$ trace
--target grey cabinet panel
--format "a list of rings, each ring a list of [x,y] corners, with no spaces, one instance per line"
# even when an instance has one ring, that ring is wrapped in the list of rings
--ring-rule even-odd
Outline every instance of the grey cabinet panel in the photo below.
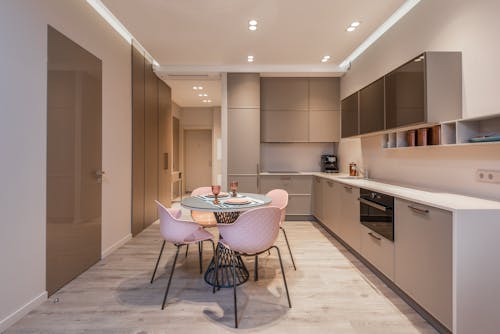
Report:
[[[381,78],[361,90],[359,94],[359,130],[360,134],[364,134],[384,130],[385,126],[384,117],[384,78]]]
[[[311,195],[290,195],[289,198],[288,205],[286,209],[286,214],[289,215],[310,215],[311,213]]]
[[[324,179],[316,176],[313,179],[313,188],[312,209],[312,213],[319,221],[323,222],[324,219],[323,214],[324,209],[323,206],[323,196],[322,191],[323,187]]]
[[[340,83],[338,78],[309,78],[309,110],[340,110]]]
[[[261,139],[264,142],[308,142],[309,138],[309,112],[302,110],[266,110],[262,112]]]
[[[342,138],[345,138],[353,136],[359,135],[359,121],[358,98],[358,92],[357,92],[342,100],[341,105],[341,134]]]
[[[392,280],[394,279],[394,258],[395,250],[394,243],[369,229],[362,224],[360,227],[360,254],[379,270],[387,277]]]
[[[339,229],[339,223],[340,191],[340,185],[331,180],[325,180],[322,184],[322,192],[323,222],[332,232],[338,234]]]
[[[261,78],[261,108],[264,110],[308,110],[309,105],[308,96],[308,78]]]
[[[340,214],[339,221],[340,228],[339,229],[339,236],[350,246],[355,250],[359,252],[360,248],[360,229],[361,225],[359,220],[360,212],[358,197],[360,193],[359,188],[338,184],[340,189],[339,192],[339,210]]]
[[[230,73],[227,75],[228,95],[228,108],[260,108],[260,75],[257,73]]]
[[[312,176],[308,175],[261,175],[261,183],[260,188],[262,195],[274,189],[281,189],[286,190],[290,194],[306,194],[310,195],[312,192]]]
[[[230,174],[229,173],[227,182],[228,184],[232,181],[237,181],[238,183],[238,192],[257,193],[259,193],[258,188],[258,182],[259,182],[257,174],[249,174],[245,175],[237,174]]]
[[[309,142],[338,142],[340,138],[340,125],[339,127],[340,119],[339,121],[340,112],[337,110],[311,110],[309,113]]]
[[[257,107],[250,109],[228,109],[228,116],[228,174],[255,174],[260,160],[260,111]]]

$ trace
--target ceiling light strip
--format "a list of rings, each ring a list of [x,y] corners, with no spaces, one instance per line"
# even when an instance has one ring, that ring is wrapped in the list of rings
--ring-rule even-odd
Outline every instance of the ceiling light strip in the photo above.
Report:
[[[136,46],[140,51],[144,53],[145,57],[152,63],[156,66],[160,65],[133,36],[125,27],[111,12],[102,2],[101,0],[86,0],[89,5],[116,31],[123,37],[128,44],[132,44],[132,39],[134,42],[134,46]]]
[[[340,64],[340,67],[345,69],[349,67],[349,65],[367,49],[387,31],[405,15],[418,4],[422,0],[408,0],[399,8],[380,26],[360,45]]]

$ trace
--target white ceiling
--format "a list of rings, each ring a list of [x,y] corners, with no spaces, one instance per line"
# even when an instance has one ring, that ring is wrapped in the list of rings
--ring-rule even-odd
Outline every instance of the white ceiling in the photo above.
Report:
[[[404,0],[203,0],[101,0],[145,48],[162,65],[157,71],[165,74],[172,73],[220,72],[225,71],[271,72],[328,72],[340,75],[338,65],[344,59],[405,2]],[[169,81],[174,91],[174,100],[182,106],[185,103],[205,105],[194,99],[180,98],[181,91],[185,83],[176,85],[176,81]],[[247,29],[249,19],[257,19],[259,28],[253,32]],[[350,33],[345,30],[353,21],[360,21],[361,25],[355,31]],[[321,58],[325,55],[331,55],[330,62],[321,63]],[[247,55],[252,55],[256,58],[252,65],[247,62]]]

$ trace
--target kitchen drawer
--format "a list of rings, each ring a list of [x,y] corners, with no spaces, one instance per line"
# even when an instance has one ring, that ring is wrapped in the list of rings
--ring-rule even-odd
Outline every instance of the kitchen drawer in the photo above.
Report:
[[[281,189],[285,190],[290,194],[312,194],[312,176],[308,175],[261,175],[261,185],[260,190],[263,195],[273,189]]]
[[[361,237],[360,254],[367,260],[387,277],[392,280],[394,279],[394,243],[391,241],[381,236],[363,225],[361,225]]]
[[[310,195],[289,195],[289,199],[288,204],[286,211],[287,216],[288,215],[310,215],[311,213],[311,202],[312,196]]]

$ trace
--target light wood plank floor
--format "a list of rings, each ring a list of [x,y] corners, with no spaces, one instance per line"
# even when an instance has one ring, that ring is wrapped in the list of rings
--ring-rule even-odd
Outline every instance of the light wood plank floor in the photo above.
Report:
[[[199,273],[197,247],[191,246],[188,257],[180,256],[174,276],[166,309],[162,311],[160,307],[175,249],[171,244],[166,247],[155,282],[150,285],[149,280],[161,244],[159,225],[155,224],[63,288],[37,309],[10,328],[6,333],[186,333],[232,333],[237,332],[261,333],[435,333],[432,327],[343,247],[317,224],[306,222],[286,222],[286,229],[295,257],[298,270],[293,270],[282,234],[277,242],[282,252],[292,303],[292,310],[288,308],[276,253],[259,257],[260,281],[250,280],[238,289],[240,329],[233,329],[233,301],[231,289],[223,289],[214,295]],[[204,255],[204,269],[208,264],[212,252],[206,243]],[[248,257],[245,261],[253,279],[253,259]]]

